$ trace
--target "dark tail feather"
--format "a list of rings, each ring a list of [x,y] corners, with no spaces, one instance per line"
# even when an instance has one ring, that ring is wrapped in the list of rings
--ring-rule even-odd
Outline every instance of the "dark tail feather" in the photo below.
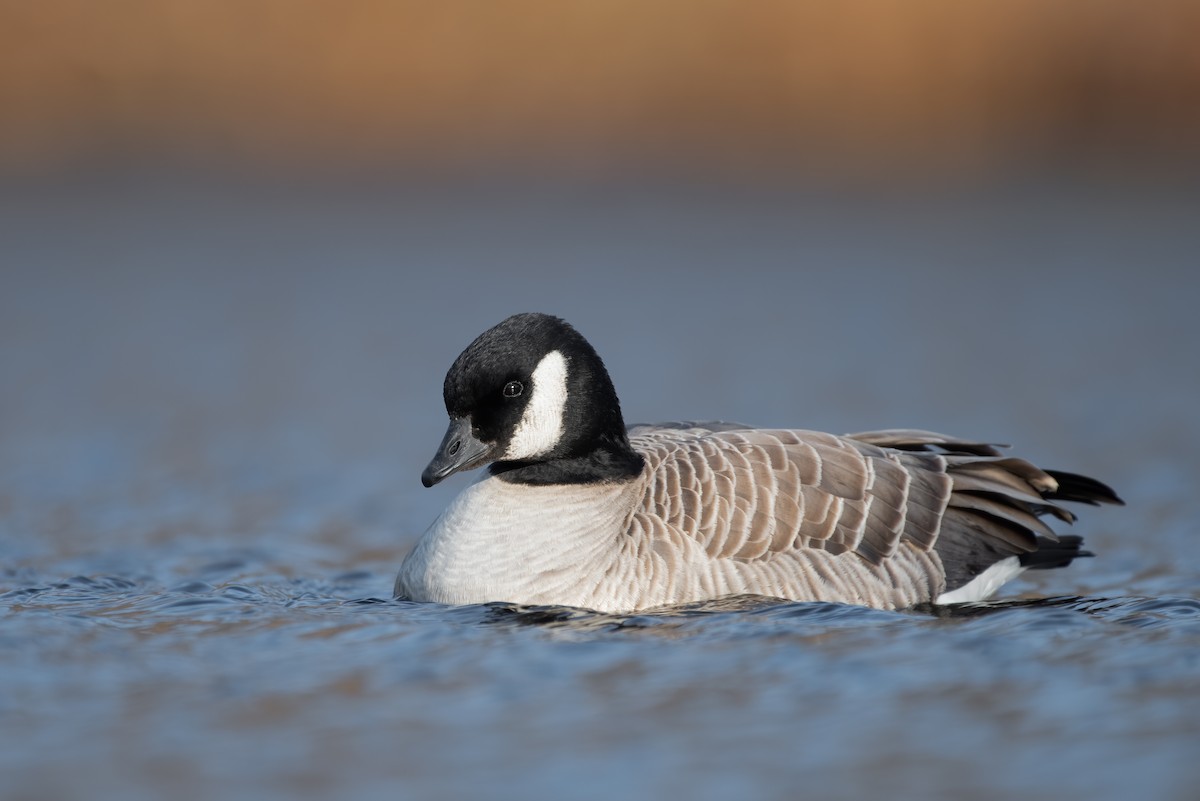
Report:
[[[1059,535],[1056,542],[1043,537],[1037,537],[1038,545],[1037,550],[1025,553],[1019,555],[1021,565],[1030,569],[1047,569],[1064,567],[1070,564],[1075,558],[1092,557],[1093,553],[1082,549],[1083,542],[1082,537],[1075,535]]]
[[[1113,489],[1101,482],[1089,477],[1069,472],[1053,470],[1045,470],[1058,484],[1057,490],[1046,494],[1047,499],[1080,502],[1095,505],[1106,503],[1124,505],[1124,501],[1117,496]]]

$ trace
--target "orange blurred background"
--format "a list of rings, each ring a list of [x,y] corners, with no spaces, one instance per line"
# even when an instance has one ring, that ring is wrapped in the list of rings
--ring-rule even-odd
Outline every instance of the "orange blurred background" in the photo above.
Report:
[[[0,170],[42,173],[111,158],[315,168],[471,169],[500,165],[540,165],[588,174],[650,167],[757,174],[994,173],[1023,165],[1172,173],[1200,162],[1200,6],[1195,0],[1108,2],[1101,0],[839,0],[756,2],[733,0],[657,0],[396,2],[391,0],[0,0]]]

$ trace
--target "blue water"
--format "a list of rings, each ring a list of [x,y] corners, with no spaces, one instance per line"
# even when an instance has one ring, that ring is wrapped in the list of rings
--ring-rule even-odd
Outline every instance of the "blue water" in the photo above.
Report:
[[[1200,194],[1036,183],[978,190],[833,192],[731,187],[529,185],[297,184],[113,175],[87,182],[0,187],[0,379],[0,796],[7,798],[651,798],[1193,798],[1200,783],[1200,459],[1196,368]],[[446,365],[475,334],[515,310],[555,311],[573,321],[605,356],[631,421],[713,417],[839,431],[910,425],[1007,442],[1043,465],[1093,474],[1115,485],[1129,506],[1083,510],[1077,527],[1098,557],[1013,583],[1003,603],[951,614],[742,599],[633,617],[498,605],[451,608],[391,601],[393,571],[421,531],[468,478],[423,491],[417,478],[444,429],[439,387]]]

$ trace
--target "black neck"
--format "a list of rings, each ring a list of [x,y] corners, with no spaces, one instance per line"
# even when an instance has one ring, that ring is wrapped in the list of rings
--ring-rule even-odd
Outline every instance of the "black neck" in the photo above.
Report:
[[[639,476],[644,466],[644,459],[632,449],[627,439],[623,438],[619,441],[604,443],[585,455],[559,457],[536,462],[520,461],[500,461],[492,464],[489,469],[492,475],[511,483],[531,485],[580,484],[606,483],[629,480]]]

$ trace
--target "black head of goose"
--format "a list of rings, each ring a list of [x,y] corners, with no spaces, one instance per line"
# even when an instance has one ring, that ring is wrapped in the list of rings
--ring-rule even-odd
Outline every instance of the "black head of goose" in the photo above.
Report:
[[[589,343],[565,321],[545,314],[516,314],[480,335],[457,357],[444,379],[443,394],[450,424],[439,450],[422,475],[422,483],[429,488],[455,472],[491,463],[490,473],[510,482],[532,484],[576,484],[636,477],[645,461],[631,448],[615,390],[603,362]]]
[[[882,608],[982,600],[1025,569],[1063,566],[1086,553],[1079,537],[1060,537],[1041,519],[1048,515],[1070,523],[1075,517],[1058,502],[1122,503],[1108,486],[1082,475],[1039,469],[1027,461],[1003,456],[996,446],[918,430],[889,430],[841,436],[794,429],[760,429],[728,423],[674,423],[626,429],[615,390],[599,355],[572,326],[547,314],[518,314],[483,333],[453,362],[442,388],[450,427],[421,481],[429,487],[456,472],[488,465],[488,470],[453,501],[404,560],[395,585],[398,598],[449,603],[500,601],[578,606],[606,611],[628,611],[744,594],[860,604]]]

